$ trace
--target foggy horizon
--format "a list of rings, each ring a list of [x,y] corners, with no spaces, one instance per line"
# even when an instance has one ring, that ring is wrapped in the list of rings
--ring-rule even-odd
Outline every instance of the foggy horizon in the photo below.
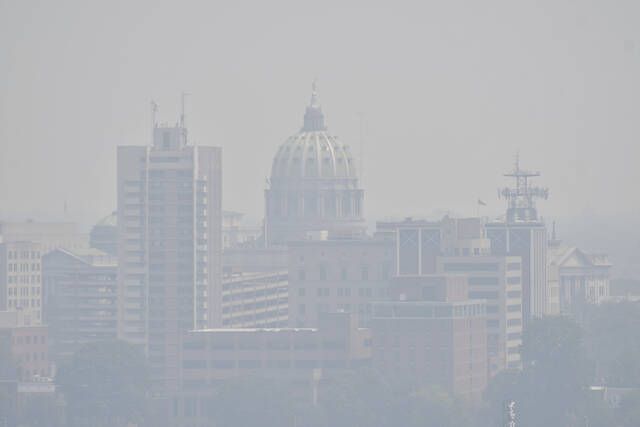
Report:
[[[181,92],[189,92],[186,109],[190,143],[223,147],[223,206],[259,222],[263,213],[263,192],[276,148],[299,129],[313,79],[318,78],[319,96],[330,132],[348,144],[360,164],[360,112],[364,117],[364,151],[362,184],[366,191],[365,215],[369,223],[386,217],[427,216],[442,209],[463,216],[475,216],[478,197],[488,204],[481,214],[495,217],[504,211],[504,203],[496,198],[496,189],[509,183],[501,175],[509,170],[518,151],[524,168],[541,171],[537,184],[550,187],[550,200],[539,203],[540,214],[547,218],[634,217],[640,208],[640,194],[625,190],[625,183],[640,180],[634,159],[638,157],[640,90],[638,83],[640,34],[632,18],[640,9],[633,1],[614,9],[587,1],[574,8],[567,4],[511,5],[503,2],[407,5],[395,8],[327,3],[317,6],[280,2],[243,8],[229,4],[140,2],[87,7],[81,2],[25,4],[3,2],[0,17],[0,94],[0,197],[4,202],[0,215],[4,218],[60,219],[67,203],[68,218],[87,227],[116,208],[115,151],[117,145],[149,145],[151,99],[159,103],[158,121],[175,122],[179,114]]]

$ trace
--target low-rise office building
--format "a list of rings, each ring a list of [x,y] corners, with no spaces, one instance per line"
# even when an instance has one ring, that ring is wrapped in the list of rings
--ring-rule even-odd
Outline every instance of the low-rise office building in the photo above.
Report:
[[[520,350],[522,342],[523,314],[523,270],[521,256],[492,255],[491,241],[486,237],[484,222],[481,218],[465,218],[459,219],[446,217],[439,221],[414,220],[409,218],[400,222],[387,222],[378,224],[378,232],[396,240],[396,276],[401,277],[419,277],[434,274],[450,276],[465,276],[468,280],[468,298],[486,300],[489,368],[489,375],[492,376],[504,369],[517,369],[521,367]]]
[[[0,244],[0,311],[9,311],[20,312],[21,318],[25,325],[38,325],[42,323],[42,303],[43,299],[41,269],[41,248],[39,244],[26,241],[8,241]]]
[[[557,298],[550,303],[558,306],[558,311],[563,314],[570,315],[576,315],[588,304],[599,304],[609,298],[610,292],[610,276],[611,264],[606,254],[592,254],[575,247],[561,245],[560,241],[553,240],[550,245],[548,253],[549,286],[557,290]]]
[[[516,256],[448,256],[437,258],[437,270],[439,274],[456,275],[463,275],[468,279],[469,299],[477,299],[486,301],[487,329],[487,349],[489,361],[489,375],[493,376],[504,369],[521,369],[521,363],[520,349],[522,344],[523,317],[522,313],[521,260]]]
[[[52,357],[57,361],[68,358],[77,350],[84,345],[92,342],[117,339],[117,262],[115,257],[95,248],[73,250],[57,249],[43,256],[43,277],[45,289],[45,306],[44,317],[51,330]]]
[[[364,239],[360,240],[309,240],[289,243],[289,325],[293,327],[316,327],[320,316],[324,313],[339,311],[353,313],[356,317],[360,326],[366,326],[371,316],[373,301],[386,300],[389,281],[394,269],[394,242],[386,239]]]
[[[276,379],[291,384],[305,399],[313,399],[314,392],[324,376],[331,372],[357,368],[369,364],[371,357],[370,334],[367,329],[358,328],[354,316],[347,313],[333,313],[320,316],[319,328],[288,328],[208,329],[191,331],[183,336],[180,351],[178,381],[180,387],[170,409],[171,425],[178,426],[198,425],[211,417],[207,408],[211,405],[212,389],[226,380],[250,376]]]
[[[417,386],[436,385],[456,395],[472,399],[478,399],[487,385],[487,357],[486,306],[483,300],[469,300],[466,279],[462,277],[432,275],[395,278],[391,287],[393,301],[374,303],[373,317],[371,321],[373,367],[382,374],[404,379]]]
[[[25,324],[23,313],[12,311],[0,311],[0,345],[4,350],[8,349],[8,354],[11,359],[11,366],[2,368],[14,371],[15,379],[22,382],[30,382],[51,376],[51,367],[49,362],[48,339],[48,326]]]
[[[222,325],[226,328],[276,327],[286,326],[288,322],[288,275],[286,270],[282,271],[225,274],[223,278],[222,303]]]

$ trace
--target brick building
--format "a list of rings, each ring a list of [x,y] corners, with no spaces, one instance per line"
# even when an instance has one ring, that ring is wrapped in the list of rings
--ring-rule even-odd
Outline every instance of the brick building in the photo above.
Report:
[[[392,301],[374,303],[373,317],[371,322],[373,365],[378,372],[408,381],[416,386],[436,385],[456,395],[474,399],[479,398],[487,383],[487,356],[486,305],[483,300],[469,300],[466,277],[432,275],[423,276],[395,278],[390,289]]]

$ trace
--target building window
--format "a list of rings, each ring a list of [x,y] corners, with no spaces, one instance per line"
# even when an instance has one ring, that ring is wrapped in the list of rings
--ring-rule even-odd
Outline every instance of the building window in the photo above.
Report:
[[[469,292],[468,295],[470,299],[498,299],[498,292],[484,292],[476,291],[474,292]]]
[[[327,279],[327,270],[326,266],[322,265],[321,265],[319,269],[319,279],[322,281],[326,281]]]
[[[513,262],[515,263],[508,263],[507,266],[507,270],[510,271],[521,270],[521,263],[517,262]]]
[[[499,267],[497,263],[444,263],[444,271],[447,272],[477,271],[498,271]]]
[[[510,319],[508,320],[507,321],[507,326],[521,326],[522,324],[522,323],[521,319]]]
[[[470,286],[477,285],[498,285],[499,283],[498,277],[493,276],[489,276],[487,277],[469,277],[468,281]]]
[[[418,247],[419,237],[419,230],[415,229],[402,229],[398,231],[399,269],[400,274],[419,274],[419,251]]]
[[[507,312],[521,312],[521,305],[519,304],[515,305],[511,305],[507,306]]]

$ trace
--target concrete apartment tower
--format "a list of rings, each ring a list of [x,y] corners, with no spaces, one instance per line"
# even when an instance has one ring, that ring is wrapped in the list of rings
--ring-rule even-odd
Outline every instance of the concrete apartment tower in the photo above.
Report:
[[[143,346],[147,354],[151,369],[150,373],[156,390],[168,390],[175,386],[175,380],[170,373],[176,371],[179,336],[183,331],[214,326],[220,324],[221,310],[221,147],[188,145],[184,114],[174,127],[153,124],[152,146],[118,146],[117,167],[118,204],[117,209],[118,247],[118,336],[122,339]]]

